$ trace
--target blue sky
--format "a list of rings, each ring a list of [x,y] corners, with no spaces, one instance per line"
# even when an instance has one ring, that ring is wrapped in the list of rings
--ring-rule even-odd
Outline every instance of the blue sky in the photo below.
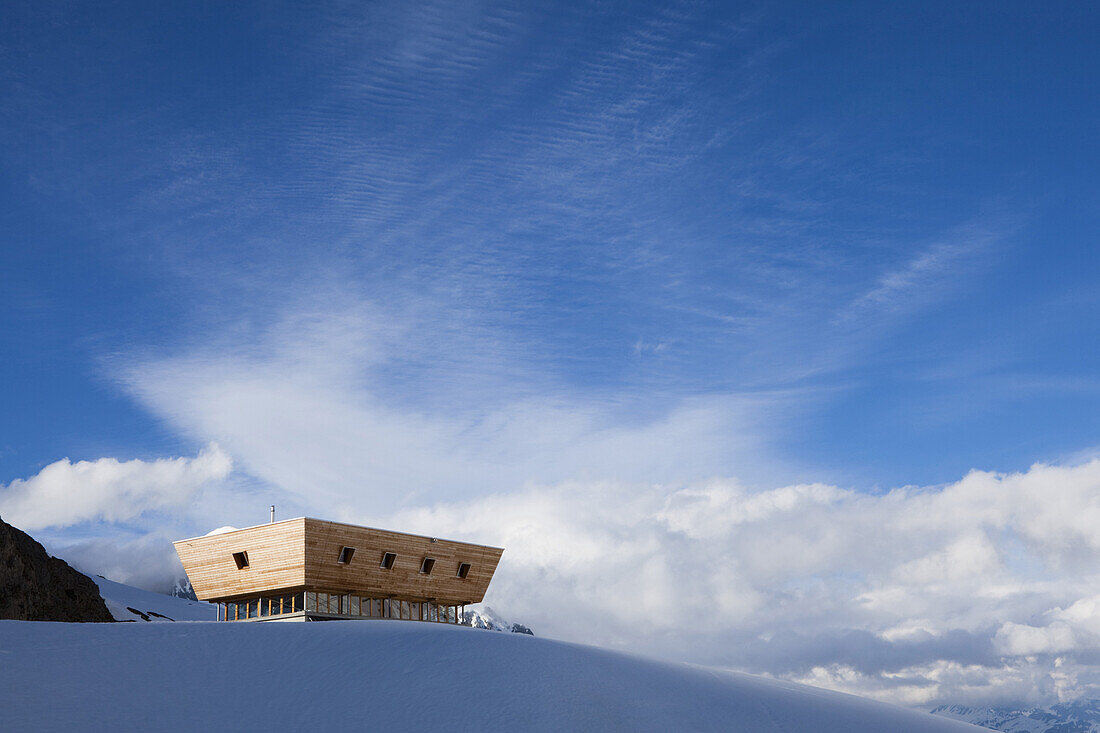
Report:
[[[461,323],[441,324],[440,348],[496,348],[538,373],[517,378],[518,389],[545,387],[647,405],[691,393],[798,390],[806,407],[774,438],[792,458],[857,486],[942,482],[972,467],[1011,469],[1093,446],[1097,427],[1095,249],[1095,12],[1080,7],[916,8],[780,6],[532,9],[428,7],[418,14],[381,6],[319,14],[257,7],[149,9],[80,5],[44,13],[33,4],[4,11],[3,300],[4,476],[24,477],[58,456],[145,455],[187,447],[113,382],[105,358],[199,341],[210,329],[259,327],[288,299],[337,287],[403,308],[429,298]],[[418,393],[415,363],[393,366],[409,378],[400,391]],[[446,374],[431,374],[440,392],[452,390]]]
[[[5,3],[0,18],[0,495],[14,496],[56,461],[192,467],[179,492],[150,495],[106,481],[102,504],[63,518],[32,512],[39,533],[59,546],[78,540],[103,543],[259,521],[273,500],[293,512],[378,523],[451,503],[551,486],[660,486],[659,496],[717,478],[754,491],[814,483],[875,497],[899,486],[952,486],[971,471],[1024,472],[1035,462],[1076,465],[1092,457],[1100,428],[1097,139],[1100,12],[1088,4],[843,3],[329,4],[320,9],[268,3],[158,5]]]

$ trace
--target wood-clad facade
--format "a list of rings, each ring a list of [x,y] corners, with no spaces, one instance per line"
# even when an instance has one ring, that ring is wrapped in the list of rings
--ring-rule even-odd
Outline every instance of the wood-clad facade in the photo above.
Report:
[[[390,618],[461,623],[461,606],[482,601],[503,551],[498,548],[307,518],[299,518],[207,536],[181,540],[174,543],[198,599],[219,603],[219,618],[227,620],[261,619]]]

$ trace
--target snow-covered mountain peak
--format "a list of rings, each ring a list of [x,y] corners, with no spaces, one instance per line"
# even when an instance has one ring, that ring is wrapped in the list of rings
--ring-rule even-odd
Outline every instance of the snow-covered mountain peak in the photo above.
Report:
[[[968,722],[982,727],[1007,733],[1100,733],[1100,700],[1084,699],[1071,702],[1059,703],[1044,707],[1008,706],[986,707],[974,707],[959,705],[944,705],[933,709],[933,714]]]

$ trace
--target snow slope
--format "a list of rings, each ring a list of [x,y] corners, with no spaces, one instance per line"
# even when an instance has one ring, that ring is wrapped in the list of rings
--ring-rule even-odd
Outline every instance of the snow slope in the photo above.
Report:
[[[662,663],[617,653],[518,634],[502,634],[471,628],[402,621],[356,621],[313,623],[249,623],[77,624],[0,621],[0,730],[74,731],[277,730],[634,731],[709,731],[849,733],[864,731],[927,733],[981,730],[956,721],[812,688],[685,665]]]
[[[216,621],[216,607],[208,603],[188,600],[142,590],[106,579],[100,576],[91,576],[93,581],[99,586],[100,593],[113,617],[119,621],[141,621],[158,622],[181,621]]]

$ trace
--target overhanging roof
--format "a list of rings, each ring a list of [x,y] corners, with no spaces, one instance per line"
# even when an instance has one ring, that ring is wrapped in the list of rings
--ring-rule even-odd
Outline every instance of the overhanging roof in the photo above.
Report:
[[[314,590],[447,603],[474,603],[482,600],[502,554],[503,548],[302,517],[217,534],[180,540],[174,544],[197,596],[202,600],[227,600],[295,590]],[[338,562],[343,547],[354,548],[350,562]],[[391,568],[381,567],[384,553],[397,555]],[[247,567],[239,568],[233,553],[247,553]],[[425,557],[435,561],[430,573],[421,573]],[[467,577],[459,577],[459,566],[469,564]]]

